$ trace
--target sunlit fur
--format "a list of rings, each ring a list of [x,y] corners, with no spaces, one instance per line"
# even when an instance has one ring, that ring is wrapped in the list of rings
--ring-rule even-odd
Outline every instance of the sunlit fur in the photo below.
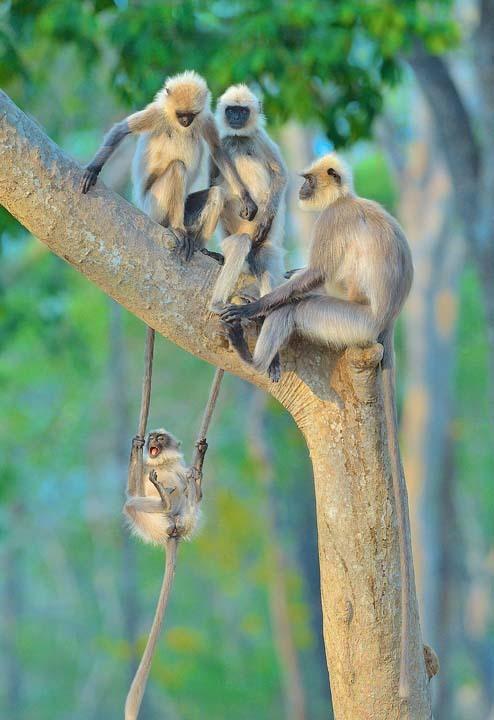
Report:
[[[210,111],[211,95],[206,82],[199,74],[194,71],[187,71],[168,78],[165,82],[164,87],[156,94],[155,101],[158,103],[169,120],[176,123],[176,112],[188,112],[201,114],[201,113]],[[185,128],[178,126],[182,131],[188,131],[192,126]]]
[[[138,138],[132,171],[135,203],[155,220],[184,232],[184,206],[185,200],[199,174],[203,158],[204,143],[202,138],[203,120],[208,117],[212,119],[210,113],[210,93],[204,78],[192,71],[188,71],[167,79],[163,88],[156,96],[155,101],[142,112],[149,113],[151,120],[148,128]],[[176,112],[199,113],[189,127],[183,127],[177,120]]]
[[[176,527],[180,532],[180,536],[187,539],[191,536],[196,526],[199,513],[194,491],[190,492],[188,473],[189,469],[184,462],[183,454],[179,450],[180,444],[172,434],[163,429],[158,429],[149,433],[146,439],[143,454],[143,480],[144,494],[139,497],[129,497],[124,509],[131,532],[146,542],[154,545],[165,546],[171,531]],[[163,434],[168,437],[169,446],[163,448],[157,457],[151,457],[148,448],[150,436]],[[149,480],[149,473],[154,470],[157,474],[157,479],[165,489],[172,490],[169,494],[170,508],[160,510],[161,500],[158,490]],[[151,499],[156,507],[150,513],[139,509],[142,498]]]
[[[300,207],[305,210],[320,211],[327,207],[341,197],[349,196],[354,194],[353,182],[353,178],[351,170],[344,160],[335,153],[330,153],[314,161],[302,174],[305,177],[312,176],[316,184],[315,192],[311,198],[298,200]],[[341,179],[341,183],[338,183],[334,176],[327,173],[331,168],[338,174]]]
[[[229,155],[239,175],[259,209],[255,218],[251,221],[240,219],[238,213],[238,200],[229,192],[227,183],[221,178],[215,182],[220,182],[225,194],[225,200],[220,220],[224,236],[221,246],[225,257],[225,261],[213,291],[210,308],[217,312],[232,296],[241,272],[249,273],[256,278],[261,296],[268,292],[281,281],[283,273],[283,244],[285,224],[285,193],[287,181],[287,171],[279,149],[264,129],[264,118],[259,100],[245,84],[230,86],[219,99],[216,110],[216,121],[222,137],[222,146]],[[250,115],[245,126],[241,128],[234,128],[229,125],[225,113],[226,108],[233,105],[249,107]],[[257,231],[270,215],[273,219],[269,231],[254,252],[250,253]]]
[[[297,274],[261,301],[263,305],[290,303],[268,314],[261,331],[254,354],[254,364],[261,370],[266,371],[274,355],[293,333],[297,332],[317,342],[327,343],[337,348],[374,342],[381,334],[392,326],[410,290],[413,270],[409,246],[402,230],[397,221],[375,202],[354,195],[351,173],[337,155],[331,154],[317,161],[304,174],[312,173],[316,179],[312,199],[303,202],[306,209],[322,209],[314,228],[308,268]],[[328,168],[334,168],[341,176],[341,186],[327,172]],[[300,298],[298,302],[291,303],[292,297]]]
[[[216,109],[216,121],[221,134],[244,136],[250,136],[260,128],[264,127],[265,119],[261,109],[261,102],[250,89],[246,84],[238,84],[229,87],[222,95],[217,102]],[[250,108],[250,115],[248,121],[244,127],[237,129],[230,127],[226,120],[225,111],[228,106],[235,106],[233,105],[244,106]]]
[[[154,220],[166,227],[172,228],[177,244],[188,260],[196,250],[204,247],[214,232],[222,208],[223,194],[219,188],[197,192],[189,199],[194,183],[198,179],[206,146],[213,160],[225,177],[230,193],[241,199],[241,205],[236,209],[242,217],[253,218],[258,209],[233,167],[227,154],[222,150],[219,132],[210,109],[211,97],[205,79],[191,70],[167,79],[164,86],[157,94],[153,102],[114,125],[105,136],[99,149],[84,171],[80,185],[82,194],[86,194],[95,183],[103,167],[121,141],[130,134],[139,135],[132,167],[133,192],[135,204]]]

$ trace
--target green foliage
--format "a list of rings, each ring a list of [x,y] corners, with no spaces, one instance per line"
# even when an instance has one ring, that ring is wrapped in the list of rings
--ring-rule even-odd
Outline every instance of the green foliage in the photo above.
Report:
[[[320,123],[336,146],[345,145],[369,134],[374,119],[381,110],[383,91],[400,80],[400,56],[406,52],[415,38],[421,38],[433,52],[442,52],[457,41],[457,28],[450,16],[451,3],[447,0],[406,0],[402,2],[357,0],[324,2],[320,0],[246,0],[225,4],[195,0],[136,3],[87,2],[51,0],[43,3],[14,2],[4,13],[4,41],[0,49],[6,59],[11,42],[17,49],[13,67],[14,75],[27,82],[27,77],[35,83],[49,71],[52,59],[63,45],[77,47],[78,62],[92,68],[103,57],[111,57],[111,84],[117,97],[129,107],[143,106],[162,85],[165,76],[187,68],[195,68],[207,77],[215,97],[232,82],[246,82],[258,87],[264,98],[265,111],[271,122],[279,124],[290,118]]]
[[[491,481],[494,471],[494,458],[492,450],[492,430],[489,420],[488,398],[486,394],[488,341],[486,331],[485,314],[478,281],[471,267],[467,269],[462,280],[460,303],[458,367],[455,386],[457,391],[457,416],[454,428],[457,455],[458,477],[462,495],[465,499],[461,520],[465,531],[471,523],[482,526],[484,539],[487,549],[491,547],[494,540],[494,495]],[[473,512],[473,517],[468,517],[468,511]]]
[[[353,163],[355,188],[357,193],[364,197],[370,198],[382,204],[392,214],[395,210],[397,196],[396,189],[387,161],[382,152],[371,151],[366,153],[364,157]]]

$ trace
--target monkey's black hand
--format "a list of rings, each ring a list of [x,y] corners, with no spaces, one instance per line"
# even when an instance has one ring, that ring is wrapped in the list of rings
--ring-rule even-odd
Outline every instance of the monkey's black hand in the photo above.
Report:
[[[268,213],[258,225],[256,230],[253,236],[252,243],[253,246],[258,246],[262,245],[265,241],[270,230],[274,219],[274,214]]]
[[[304,268],[296,268],[285,272],[283,277],[286,279],[290,279],[292,276]]]
[[[90,164],[85,168],[80,184],[80,189],[83,194],[87,193],[91,187],[95,185],[98,177],[101,170],[101,167]]]
[[[203,438],[197,442],[196,445],[200,455],[203,456],[205,455],[208,448],[208,444],[206,438]]]
[[[140,449],[144,447],[145,441],[143,437],[136,435],[132,440],[132,449]]]
[[[241,305],[233,305],[235,304],[228,305],[221,311],[220,316],[222,321],[228,323],[236,322],[245,319],[249,319],[258,317],[262,315],[262,312],[260,307],[260,303],[258,301],[254,302]]]
[[[242,196],[243,207],[240,213],[240,217],[245,220],[252,221],[255,217],[258,211],[258,207],[254,200],[251,197],[249,193],[244,193]]]

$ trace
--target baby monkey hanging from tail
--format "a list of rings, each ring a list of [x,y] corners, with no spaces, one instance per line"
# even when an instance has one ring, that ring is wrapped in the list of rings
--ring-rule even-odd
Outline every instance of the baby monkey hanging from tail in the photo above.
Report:
[[[192,465],[187,467],[180,449],[180,444],[172,434],[163,429],[152,431],[144,439],[150,403],[155,332],[151,327],[147,329],[145,360],[140,413],[137,436],[133,438],[128,474],[127,497],[124,510],[131,531],[145,542],[166,548],[166,561],[164,575],[153,622],[142,658],[128,693],[125,705],[125,720],[136,720],[145,690],[157,641],[159,636],[174,576],[178,542],[191,537],[197,524],[202,493],[202,471],[207,445],[206,436],[217,400],[224,372],[218,368],[215,373],[201,423]]]
[[[145,542],[166,548],[166,561],[164,575],[154,618],[143,655],[127,696],[125,707],[125,720],[133,720],[137,718],[147,682],[156,645],[160,632],[174,576],[178,542],[182,539],[190,539],[196,526],[199,514],[200,482],[204,457],[207,446],[205,440],[199,448],[200,461],[192,467],[185,466],[183,455],[180,451],[180,444],[172,434],[162,428],[149,433],[144,442],[144,456],[140,459],[143,443],[142,438],[137,437],[133,440],[127,490],[127,500],[123,509],[131,531]]]
[[[401,577],[401,648],[399,693],[403,697],[409,696],[409,599],[411,584],[411,569],[407,563],[409,535],[406,486],[399,451],[395,402],[393,333],[396,319],[410,291],[413,275],[413,266],[408,242],[399,224],[379,204],[355,195],[351,172],[337,155],[331,154],[318,160],[303,173],[304,182],[299,194],[300,204],[303,209],[321,212],[314,227],[308,267],[297,272],[285,283],[257,301],[246,305],[230,305],[222,312],[222,320],[236,328],[243,318],[265,318],[252,356],[241,334],[237,333],[237,349],[244,360],[263,372],[267,371],[273,358],[293,334],[337,348],[366,345],[380,341],[383,345],[382,375],[385,415],[395,504],[398,521]]]

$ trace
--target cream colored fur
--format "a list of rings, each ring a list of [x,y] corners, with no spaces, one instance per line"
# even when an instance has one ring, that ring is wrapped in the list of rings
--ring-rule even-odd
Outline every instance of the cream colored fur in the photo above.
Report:
[[[238,198],[231,194],[224,179],[219,179],[226,196],[220,220],[224,236],[232,242],[223,241],[222,245],[225,255],[225,262],[213,291],[210,307],[214,312],[233,295],[241,271],[248,272],[256,278],[261,293],[267,292],[280,282],[284,271],[283,262],[283,245],[285,226],[285,195],[287,180],[287,172],[278,147],[271,139],[264,129],[265,120],[259,100],[246,85],[240,84],[229,87],[218,101],[216,109],[216,122],[221,134],[223,147],[227,149],[238,173],[259,208],[256,217],[251,221],[240,219]],[[274,217],[269,233],[250,264],[246,265],[239,258],[247,259],[248,251],[245,245],[245,236],[254,239],[259,226],[271,212]],[[225,108],[237,105],[248,107],[250,111],[248,122],[243,128],[237,129],[230,127],[225,116]],[[238,238],[238,246],[234,243]]]

